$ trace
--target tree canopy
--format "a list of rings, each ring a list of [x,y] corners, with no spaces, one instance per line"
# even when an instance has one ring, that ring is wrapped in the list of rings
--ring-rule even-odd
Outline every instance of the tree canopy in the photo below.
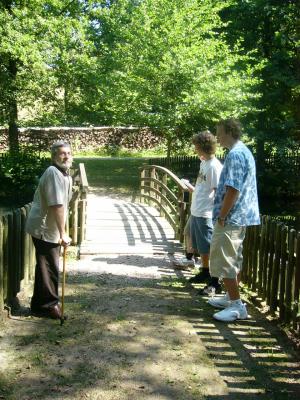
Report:
[[[0,123],[9,125],[10,148],[18,148],[18,126],[71,124],[76,125],[127,125],[148,126],[162,135],[174,146],[187,138],[196,130],[212,127],[219,118],[233,115],[246,122],[249,131],[259,145],[289,144],[299,140],[300,104],[299,0],[186,0],[119,0],[109,1],[75,0],[71,1],[55,0],[5,0],[0,3],[0,91]]]

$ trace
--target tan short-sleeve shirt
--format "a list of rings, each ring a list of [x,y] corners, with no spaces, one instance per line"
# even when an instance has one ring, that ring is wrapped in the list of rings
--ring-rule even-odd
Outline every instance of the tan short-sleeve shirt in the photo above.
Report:
[[[26,231],[34,237],[52,243],[58,243],[60,236],[56,221],[53,214],[53,209],[49,206],[62,205],[64,208],[64,220],[66,220],[68,213],[68,205],[72,195],[72,178],[68,175],[64,175],[59,169],[54,166],[49,166],[40,179],[38,187],[35,193],[31,209],[28,216],[26,224]]]

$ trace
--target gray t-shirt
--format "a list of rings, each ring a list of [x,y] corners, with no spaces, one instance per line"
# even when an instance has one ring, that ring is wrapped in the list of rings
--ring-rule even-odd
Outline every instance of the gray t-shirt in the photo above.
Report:
[[[64,220],[66,221],[68,213],[68,205],[72,195],[72,181],[71,177],[62,173],[59,169],[54,166],[49,166],[40,179],[38,187],[35,193],[31,209],[28,216],[26,224],[26,232],[36,238],[53,243],[58,243],[60,236],[56,221],[53,214],[53,209],[49,206],[62,205],[64,208]]]

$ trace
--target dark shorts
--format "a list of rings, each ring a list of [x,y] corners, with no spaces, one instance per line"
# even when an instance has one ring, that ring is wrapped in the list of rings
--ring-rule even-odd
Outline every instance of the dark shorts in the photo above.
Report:
[[[190,227],[191,239],[193,248],[201,254],[209,254],[210,250],[210,246],[212,235],[213,229],[212,218],[196,217],[191,214],[190,221]]]

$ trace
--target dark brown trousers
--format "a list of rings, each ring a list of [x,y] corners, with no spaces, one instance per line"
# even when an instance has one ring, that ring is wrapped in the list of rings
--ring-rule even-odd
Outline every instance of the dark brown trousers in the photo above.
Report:
[[[35,273],[34,292],[31,301],[31,311],[38,312],[46,311],[51,307],[58,303],[59,298],[58,293],[59,265],[59,256],[60,248],[59,244],[52,243],[41,240],[32,237],[36,253],[36,264]]]

